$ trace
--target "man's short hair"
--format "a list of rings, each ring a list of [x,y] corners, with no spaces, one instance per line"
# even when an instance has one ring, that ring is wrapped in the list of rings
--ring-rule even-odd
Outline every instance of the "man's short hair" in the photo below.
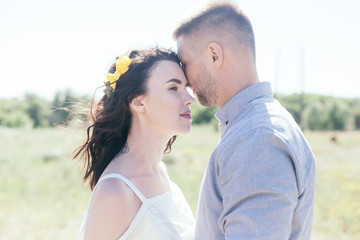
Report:
[[[228,3],[214,3],[209,5],[201,12],[187,19],[180,24],[173,33],[173,37],[176,41],[182,35],[186,36],[190,36],[199,32],[208,31],[212,34],[222,37],[230,37],[236,40],[241,43],[249,46],[255,56],[255,42],[253,30],[250,21],[246,15],[239,9],[233,4],[226,2]]]

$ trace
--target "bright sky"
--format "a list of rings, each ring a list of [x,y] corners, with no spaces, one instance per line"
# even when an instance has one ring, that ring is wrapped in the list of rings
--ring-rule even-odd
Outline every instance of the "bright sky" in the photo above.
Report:
[[[63,90],[69,87],[79,94],[92,94],[95,89],[102,84],[109,66],[115,57],[132,48],[145,48],[157,45],[176,49],[176,44],[171,37],[174,26],[183,15],[198,3],[194,0],[171,1],[167,0],[133,0],[129,1],[113,0],[63,0],[59,1],[39,0],[17,0],[7,1],[1,0],[0,8],[0,98],[21,97],[26,92],[32,92],[51,100],[56,90]],[[301,62],[301,49],[303,49],[304,77],[305,81],[303,87],[305,92],[347,97],[360,97],[360,0],[236,0],[248,14],[252,22],[255,33],[257,52],[257,65],[260,81],[271,81],[275,91],[287,94],[301,92],[300,76]]]

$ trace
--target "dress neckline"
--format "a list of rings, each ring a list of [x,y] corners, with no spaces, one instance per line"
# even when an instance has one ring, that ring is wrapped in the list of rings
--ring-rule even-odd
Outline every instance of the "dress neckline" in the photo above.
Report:
[[[137,196],[141,201],[142,202],[150,202],[150,203],[166,197],[171,194],[172,190],[172,183],[169,178],[168,178],[170,186],[170,189],[167,191],[158,195],[151,197],[145,197],[142,193],[129,179],[118,173],[108,173],[100,178],[95,187],[93,191],[94,194],[95,189],[101,181],[102,181],[109,178],[117,178],[122,180]]]

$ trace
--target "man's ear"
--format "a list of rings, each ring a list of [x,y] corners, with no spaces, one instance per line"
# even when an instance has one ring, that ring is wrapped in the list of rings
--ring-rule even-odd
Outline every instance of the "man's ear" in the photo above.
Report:
[[[135,98],[130,102],[130,106],[134,111],[138,112],[143,113],[145,112],[145,105],[144,103],[145,101],[143,96],[139,96]]]
[[[217,43],[216,43],[213,42],[208,45],[208,52],[212,62],[211,62],[214,67],[218,68],[222,65],[223,61],[223,48]]]

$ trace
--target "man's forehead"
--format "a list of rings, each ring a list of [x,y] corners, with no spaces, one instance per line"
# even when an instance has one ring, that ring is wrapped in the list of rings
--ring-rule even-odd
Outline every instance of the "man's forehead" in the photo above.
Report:
[[[184,57],[186,57],[187,51],[187,45],[186,41],[184,37],[180,36],[177,41],[177,53],[180,59],[183,60]]]
[[[179,57],[183,54],[184,50],[183,51],[183,46],[182,39],[180,38],[178,39],[177,40],[177,53]]]
[[[184,58],[184,52],[182,48],[178,48],[177,51],[178,56],[180,59],[180,60]]]

